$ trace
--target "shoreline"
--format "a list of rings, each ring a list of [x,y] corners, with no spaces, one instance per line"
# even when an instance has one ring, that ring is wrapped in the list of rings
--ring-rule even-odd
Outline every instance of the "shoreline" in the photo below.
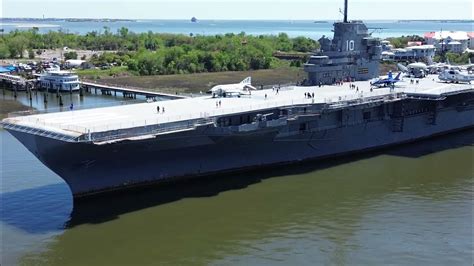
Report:
[[[15,100],[5,99],[0,99],[0,119],[7,118],[9,113],[23,111],[31,110],[33,109],[29,107],[24,105],[20,102]]]

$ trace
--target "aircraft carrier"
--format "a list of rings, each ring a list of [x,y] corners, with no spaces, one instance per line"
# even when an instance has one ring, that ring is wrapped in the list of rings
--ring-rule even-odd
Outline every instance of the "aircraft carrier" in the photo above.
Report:
[[[386,87],[374,88],[370,80],[377,77],[381,50],[379,41],[371,37],[362,21],[348,21],[346,0],[344,20],[334,24],[334,39],[321,39],[322,50],[311,57],[304,67],[309,76],[302,85],[254,91],[249,79],[239,84],[217,86],[209,96],[93,109],[12,117],[3,120],[1,124],[42,162],[65,180],[75,197],[187,177],[194,177],[342,155],[409,142],[474,126],[474,89],[470,83],[446,83],[431,75],[416,82],[401,81]]]

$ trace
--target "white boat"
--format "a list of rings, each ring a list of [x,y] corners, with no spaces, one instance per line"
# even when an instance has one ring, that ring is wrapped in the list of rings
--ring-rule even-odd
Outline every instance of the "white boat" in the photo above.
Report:
[[[78,75],[72,72],[68,71],[55,70],[53,71],[48,71],[44,73],[39,76],[39,84],[42,89],[47,89],[53,91],[78,91],[80,88]]]

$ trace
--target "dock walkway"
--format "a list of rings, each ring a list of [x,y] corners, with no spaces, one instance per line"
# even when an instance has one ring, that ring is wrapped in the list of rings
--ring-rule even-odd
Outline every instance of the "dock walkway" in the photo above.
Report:
[[[35,79],[27,79],[20,76],[2,73],[0,73],[0,80],[1,86],[5,88],[9,88],[16,91],[17,90],[22,90],[35,89],[35,85],[36,81]]]
[[[80,81],[80,86],[86,89],[86,91],[90,91],[91,89],[100,90],[104,93],[109,93],[113,92],[116,94],[117,92],[122,93],[125,97],[136,98],[137,95],[141,95],[148,98],[159,97],[164,97],[172,99],[179,99],[188,98],[187,96],[181,95],[158,92],[147,91],[142,89],[136,88],[124,87],[120,87],[113,85],[88,81]]]

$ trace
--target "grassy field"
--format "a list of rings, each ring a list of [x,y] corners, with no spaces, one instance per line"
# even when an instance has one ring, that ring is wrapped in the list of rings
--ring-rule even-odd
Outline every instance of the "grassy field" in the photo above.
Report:
[[[81,78],[90,79],[99,79],[117,76],[126,76],[135,75],[125,66],[121,66],[117,67],[113,67],[109,69],[90,69],[80,70],[80,69],[75,71]]]
[[[25,111],[30,109],[29,107],[25,106],[18,102],[14,100],[0,100],[0,119],[6,118],[8,115],[8,113],[20,111]]]
[[[284,66],[274,69],[234,72],[220,72],[187,74],[167,75],[145,76],[137,76],[127,70],[126,67],[116,67],[105,70],[99,70],[95,69],[89,70],[81,70],[76,72],[84,79],[94,79],[107,84],[140,88],[152,91],[156,91],[168,93],[194,93],[205,92],[217,84],[226,84],[237,83],[249,76],[252,77],[252,84],[257,87],[263,85],[294,84],[301,81],[306,78],[306,74],[302,68]],[[380,74],[385,76],[388,71],[398,72],[397,68],[395,64],[380,64]]]
[[[195,93],[204,92],[208,90],[212,87],[218,84],[224,84],[237,83],[250,76],[252,77],[252,84],[257,87],[261,85],[271,85],[295,83],[304,79],[306,76],[301,68],[283,67],[276,69],[262,70],[235,72],[218,72],[208,73],[188,74],[170,75],[148,76],[102,77],[99,82],[121,86],[126,86],[137,87],[153,91],[157,91],[171,93]]]

